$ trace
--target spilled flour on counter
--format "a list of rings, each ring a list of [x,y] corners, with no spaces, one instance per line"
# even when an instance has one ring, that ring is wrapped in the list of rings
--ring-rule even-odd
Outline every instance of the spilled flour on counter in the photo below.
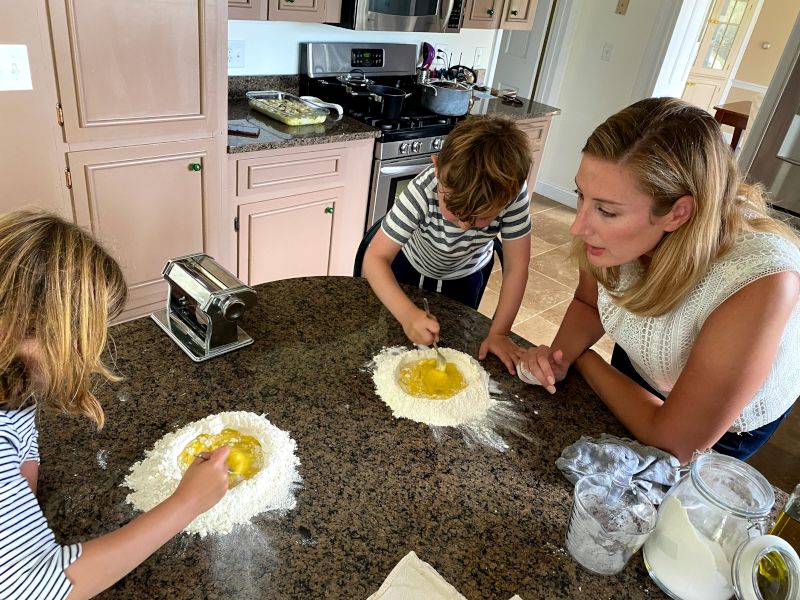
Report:
[[[446,428],[458,428],[468,442],[482,443],[504,452],[509,447],[496,430],[505,429],[527,438],[521,430],[521,425],[525,420],[512,403],[500,400],[501,391],[483,367],[473,358],[467,354],[451,348],[438,348],[449,364],[453,363],[463,376],[465,387],[448,398],[429,398],[411,395],[398,383],[400,371],[406,366],[421,360],[435,358],[435,350],[426,348],[410,350],[405,347],[390,347],[382,350],[367,366],[372,372],[377,394],[391,410],[394,417],[405,418],[430,425],[438,440],[446,435]]]
[[[259,472],[230,489],[216,505],[193,520],[183,531],[201,535],[229,533],[236,525],[245,524],[254,516],[267,511],[286,511],[294,508],[296,504],[294,494],[301,481],[298,471],[299,459],[295,456],[296,443],[286,432],[274,426],[262,415],[241,411],[233,411],[216,414],[191,423],[174,432],[167,434],[157,441],[151,450],[145,452],[145,458],[133,465],[123,484],[133,491],[125,499],[138,510],[148,511],[171,495],[183,477],[178,458],[184,448],[200,434],[218,434],[224,429],[234,429],[259,441],[263,454],[263,464]]]

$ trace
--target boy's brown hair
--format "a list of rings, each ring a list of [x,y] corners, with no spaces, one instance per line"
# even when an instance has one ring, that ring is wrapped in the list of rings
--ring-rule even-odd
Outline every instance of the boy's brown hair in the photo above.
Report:
[[[437,178],[440,185],[446,189],[445,203],[448,209],[461,220],[473,224],[480,217],[500,211],[515,199],[528,175],[531,165],[531,154],[527,136],[514,122],[506,118],[490,116],[472,116],[458,124],[447,137],[439,155],[437,165]]]

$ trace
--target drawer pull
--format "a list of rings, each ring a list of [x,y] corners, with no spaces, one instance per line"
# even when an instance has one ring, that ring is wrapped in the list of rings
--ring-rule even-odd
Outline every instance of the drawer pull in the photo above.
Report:
[[[202,167],[203,166],[199,163],[190,163],[189,168],[192,171],[201,171]]]
[[[332,207],[325,207],[324,211],[326,215],[327,214],[333,214],[334,212],[334,208]]]
[[[515,9],[510,11],[512,16],[517,16],[518,14],[518,10]]]
[[[488,9],[487,11],[487,15],[492,16],[493,16],[494,12],[494,9]]]

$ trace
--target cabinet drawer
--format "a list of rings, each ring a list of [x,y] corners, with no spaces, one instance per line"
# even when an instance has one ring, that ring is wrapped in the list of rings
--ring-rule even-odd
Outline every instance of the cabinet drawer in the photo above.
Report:
[[[543,149],[549,125],[549,119],[544,120],[519,123],[519,126],[527,136],[531,146],[531,150],[535,152]]]
[[[291,190],[291,193],[296,193],[306,187],[310,190],[343,185],[345,177],[343,171],[342,148],[326,150],[275,155],[249,159],[241,159],[237,161],[237,196],[272,196]]]

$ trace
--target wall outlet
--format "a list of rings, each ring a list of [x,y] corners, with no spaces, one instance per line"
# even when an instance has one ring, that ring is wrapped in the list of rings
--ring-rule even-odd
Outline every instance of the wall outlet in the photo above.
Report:
[[[245,65],[245,42],[238,40],[228,40],[228,68],[243,68]]]
[[[481,47],[476,47],[474,52],[473,65],[474,68],[479,68],[484,66],[483,60],[485,51],[485,48]]]
[[[443,60],[443,62],[434,60],[433,68],[445,68],[449,60],[449,46],[444,44],[435,44],[436,52],[436,58],[441,57]]]
[[[601,60],[607,62],[611,62],[611,57],[614,46],[610,43],[606,42],[603,46],[601,53]]]
[[[615,13],[621,15],[626,15],[629,3],[629,0],[618,0],[615,10]]]

